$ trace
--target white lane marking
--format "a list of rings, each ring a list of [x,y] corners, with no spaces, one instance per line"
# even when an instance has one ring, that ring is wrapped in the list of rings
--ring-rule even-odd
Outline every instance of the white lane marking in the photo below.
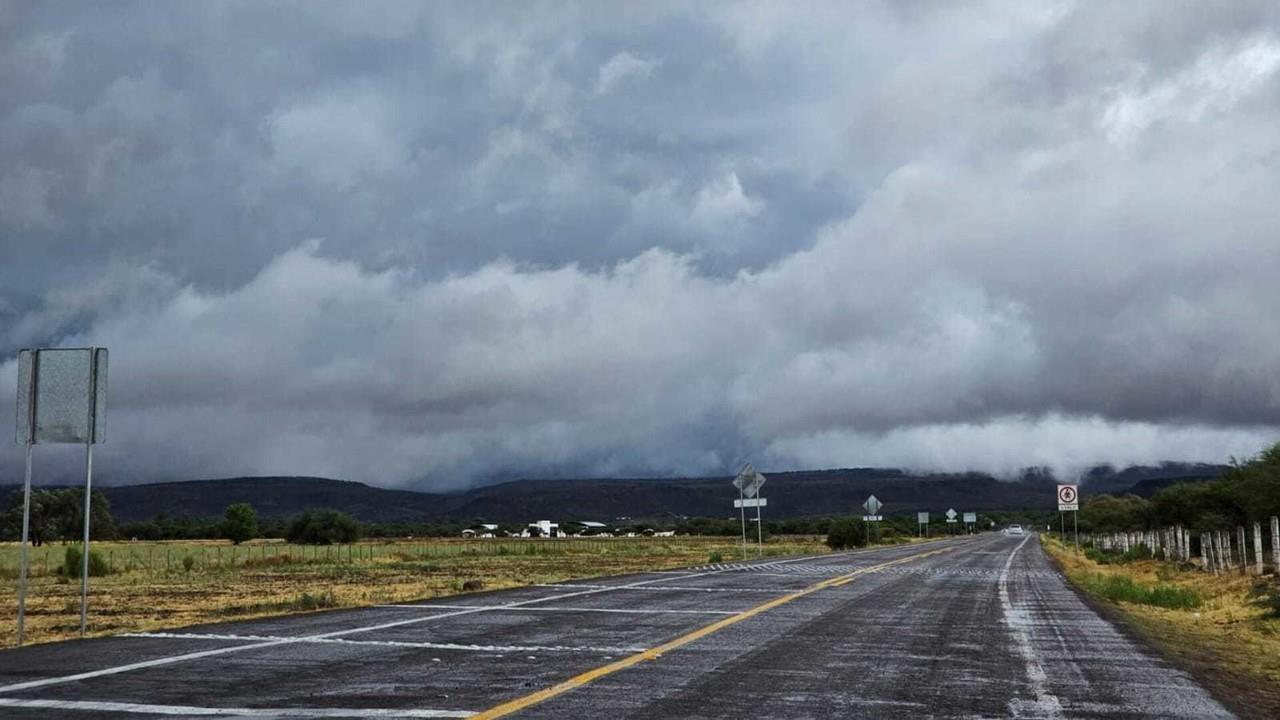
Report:
[[[373,607],[384,608],[429,610],[436,609],[473,609],[489,611],[542,612],[599,613],[636,614],[682,614],[705,615],[736,615],[742,611],[697,610],[681,609],[627,609],[572,607],[515,607],[508,605],[462,605],[440,604],[423,605],[407,604],[381,604]]]
[[[302,639],[300,643],[321,643],[363,646],[376,646],[487,652],[522,652],[555,651],[616,653],[629,652],[642,652],[645,647],[628,647],[610,646],[604,647],[537,645],[487,645],[379,640],[354,640],[343,638]],[[262,642],[267,641],[291,640],[286,636],[222,634],[145,632],[121,634],[119,637]]]
[[[0,698],[0,707],[108,712],[124,712],[136,714],[183,716],[263,717],[274,718],[467,718],[473,716],[475,712],[430,709],[345,708],[224,708],[97,701],[80,701]]]
[[[537,584],[532,587],[561,588],[604,589],[619,590],[704,592],[711,593],[717,592],[730,593],[767,593],[774,594],[785,593],[790,590],[797,590],[802,588],[782,588],[704,587],[680,586],[614,586],[587,584],[569,584]]]
[[[1059,699],[1047,689],[1048,680],[1047,675],[1032,646],[1028,629],[1031,625],[1031,619],[1025,609],[1014,606],[1009,595],[1008,584],[1009,570],[1016,555],[1029,540],[1031,536],[1027,536],[1010,554],[1006,561],[998,582],[999,596],[1003,613],[1004,624],[1008,627],[1023,660],[1026,672],[1035,700],[1032,716],[1039,718],[1063,718],[1064,714]],[[1015,700],[1010,702],[1010,712],[1015,717],[1023,716]]]
[[[243,651],[374,631],[482,612],[481,610],[458,610],[439,614],[353,628],[314,635],[248,644],[171,656],[63,676],[59,676],[0,686],[0,694],[79,681]],[[506,607],[515,607],[638,587],[671,580],[677,577],[663,577],[655,579],[617,586],[601,586],[586,590],[513,603]],[[793,559],[778,561],[771,564],[783,564],[832,556],[802,556]],[[716,574],[724,571],[709,571],[680,576],[690,578]]]

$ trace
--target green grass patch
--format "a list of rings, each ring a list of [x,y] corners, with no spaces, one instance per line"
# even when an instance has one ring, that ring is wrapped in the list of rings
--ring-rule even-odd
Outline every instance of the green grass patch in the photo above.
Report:
[[[1101,565],[1109,565],[1124,564],[1144,560],[1152,559],[1152,552],[1145,546],[1137,546],[1123,552],[1116,550],[1104,550],[1094,547],[1086,547],[1083,552],[1087,558]]]
[[[1082,583],[1087,590],[1108,600],[1115,602],[1125,602],[1148,605],[1170,609],[1192,609],[1200,607],[1203,601],[1199,594],[1192,589],[1163,584],[1148,586],[1136,582],[1131,578],[1124,576],[1095,574],[1084,578]]]
[[[1247,595],[1247,601],[1251,604],[1264,610],[1263,618],[1275,619],[1280,618],[1280,580],[1257,580]]]

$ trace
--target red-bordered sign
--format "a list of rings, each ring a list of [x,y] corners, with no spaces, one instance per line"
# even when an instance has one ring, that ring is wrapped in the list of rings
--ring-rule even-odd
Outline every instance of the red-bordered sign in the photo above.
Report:
[[[1078,510],[1078,485],[1057,485],[1057,497],[1060,511],[1073,510]]]

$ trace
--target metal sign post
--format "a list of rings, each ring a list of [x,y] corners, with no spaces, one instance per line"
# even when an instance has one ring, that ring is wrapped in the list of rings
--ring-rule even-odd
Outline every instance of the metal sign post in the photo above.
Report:
[[[1057,485],[1057,492],[1058,508],[1060,512],[1061,536],[1065,545],[1065,512],[1073,512],[1073,523],[1075,527],[1076,549],[1079,550],[1078,533],[1078,517],[1079,504],[1078,485]]]
[[[104,348],[75,348],[27,349],[20,351],[17,402],[17,443],[26,445],[27,455],[24,494],[19,580],[18,645],[25,641],[25,601],[29,559],[29,550],[32,448],[34,444],[63,443],[84,444],[86,449],[86,475],[82,559],[80,636],[84,636],[87,626],[87,610],[93,445],[105,441],[105,422],[108,351]]]
[[[742,545],[742,556],[745,561],[747,557],[746,530],[745,521],[745,512],[744,497],[741,484],[738,487],[740,495],[739,499],[736,503],[740,510],[741,533]]]
[[[867,513],[863,517],[864,522],[871,523],[869,530],[874,530],[875,540],[877,543],[879,539],[878,527],[875,523],[881,522],[882,518],[878,511],[884,506],[873,494],[864,502],[863,507]]]
[[[20,550],[20,571],[18,597],[17,646],[22,646],[25,638],[24,632],[26,588],[28,575],[29,557],[28,541],[30,521],[30,506],[32,463],[32,444],[28,442],[26,446],[26,466],[24,480],[24,492],[22,530]]]
[[[920,537],[928,537],[929,512],[918,512],[917,516],[918,526],[918,533]]]
[[[763,557],[762,525],[762,507],[764,504],[764,498],[757,497],[756,509],[756,513],[758,549],[758,557]]]
[[[758,556],[762,557],[763,552],[761,508],[766,504],[765,499],[758,496],[759,490],[766,481],[766,477],[754,469],[749,462],[731,483],[739,489],[740,495],[734,506],[739,508],[742,527],[742,536],[743,558],[747,558],[747,548],[745,518],[745,507],[756,507],[756,513],[758,548]]]
[[[963,522],[965,523],[967,532],[972,533],[976,531],[976,522],[977,520],[976,513],[970,512],[965,512],[963,515]]]
[[[957,513],[953,508],[949,508],[946,513],[946,521],[948,524],[948,534],[950,535],[954,534],[955,524],[957,521]]]

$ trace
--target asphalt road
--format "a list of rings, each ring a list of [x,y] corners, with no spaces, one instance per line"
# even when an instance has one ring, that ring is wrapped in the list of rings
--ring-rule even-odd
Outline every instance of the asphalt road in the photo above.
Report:
[[[1087,607],[1049,565],[1035,537],[989,536],[810,558],[723,565],[478,594],[412,604],[194,627],[172,632],[67,642],[0,652],[0,718],[219,717],[536,717],[540,718],[1159,717],[1231,717],[1194,681],[1141,649]]]

